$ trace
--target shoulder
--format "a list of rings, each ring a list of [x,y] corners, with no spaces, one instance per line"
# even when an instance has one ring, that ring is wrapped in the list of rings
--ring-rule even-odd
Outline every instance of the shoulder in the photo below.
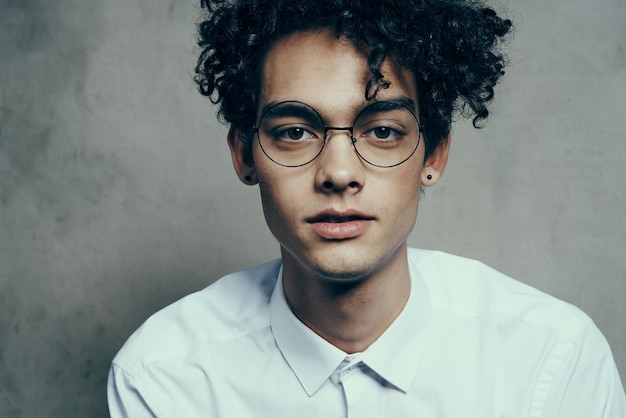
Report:
[[[579,334],[590,325],[591,319],[578,308],[507,276],[480,262],[473,260],[441,252],[415,249],[409,249],[409,258],[412,265],[422,276],[429,290],[433,308],[447,310],[459,316],[474,317],[492,315],[519,321],[531,326],[550,328],[571,336]]]
[[[576,307],[511,278],[477,261],[434,251],[409,249],[409,261],[414,275],[419,275],[425,284],[431,305],[433,326],[432,344],[438,358],[470,360],[467,364],[483,364],[482,370],[489,370],[505,388],[519,388],[515,393],[526,397],[534,416],[591,417],[599,416],[622,417],[626,409],[626,400],[610,348],[603,335],[588,316]],[[455,379],[462,379],[462,373],[455,369]]]
[[[268,305],[280,267],[280,260],[275,260],[268,263],[224,276],[203,290],[191,294],[166,307],[153,315],[130,336],[113,361],[114,365],[123,369],[128,373],[133,374],[151,363],[166,362],[187,356],[192,351],[213,341],[228,341],[250,334],[269,325]]]

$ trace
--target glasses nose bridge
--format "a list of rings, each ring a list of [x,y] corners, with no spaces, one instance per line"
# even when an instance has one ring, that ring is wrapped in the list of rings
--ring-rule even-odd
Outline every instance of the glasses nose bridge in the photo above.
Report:
[[[324,145],[330,139],[332,135],[328,132],[331,131],[348,131],[351,144],[354,144],[355,140],[354,137],[354,126],[341,127],[331,126],[324,125]]]

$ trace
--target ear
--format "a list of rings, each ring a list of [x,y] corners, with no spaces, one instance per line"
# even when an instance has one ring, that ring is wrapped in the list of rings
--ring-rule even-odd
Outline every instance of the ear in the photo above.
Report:
[[[451,139],[450,133],[448,134],[444,140],[439,144],[427,159],[424,164],[421,175],[421,182],[423,186],[428,187],[432,186],[438,182],[442,175],[447,163]]]
[[[257,184],[257,178],[254,165],[247,162],[246,153],[246,147],[237,130],[231,126],[229,130],[227,138],[234,168],[239,178],[244,184],[251,185]]]

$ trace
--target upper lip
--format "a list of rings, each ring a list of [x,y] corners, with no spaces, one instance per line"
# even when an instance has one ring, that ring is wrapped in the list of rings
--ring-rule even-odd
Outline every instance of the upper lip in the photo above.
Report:
[[[364,214],[361,212],[354,210],[339,211],[333,210],[326,210],[306,219],[307,223],[324,222],[328,222],[335,223],[352,221],[357,220],[373,220],[374,217]]]

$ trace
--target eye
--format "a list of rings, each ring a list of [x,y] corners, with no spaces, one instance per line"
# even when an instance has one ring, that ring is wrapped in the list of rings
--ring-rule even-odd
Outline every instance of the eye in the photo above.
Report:
[[[280,129],[276,131],[274,135],[276,140],[299,141],[316,138],[315,135],[303,127],[299,127],[289,127]]]
[[[302,139],[305,135],[307,131],[302,128],[297,127],[291,128],[290,128],[285,131],[285,136],[292,140],[298,140]]]
[[[361,136],[373,141],[395,141],[401,139],[404,134],[397,130],[388,126],[377,126],[363,132]]]
[[[393,130],[387,127],[377,127],[372,130],[372,132],[378,140],[379,139],[387,139],[393,132]]]
[[[418,137],[418,127],[416,119],[412,112],[407,108],[396,102],[376,102],[363,109],[354,122],[356,136],[363,142],[377,148],[392,148],[400,146],[408,140]]]

